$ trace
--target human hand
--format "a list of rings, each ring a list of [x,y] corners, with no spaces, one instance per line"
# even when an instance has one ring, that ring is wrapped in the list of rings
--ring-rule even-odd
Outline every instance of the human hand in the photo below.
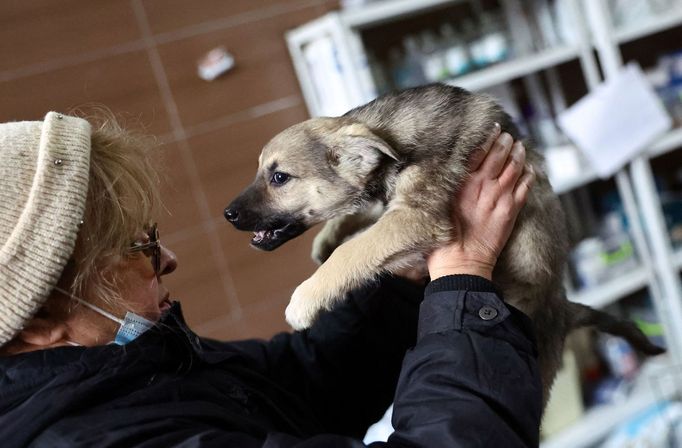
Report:
[[[535,174],[531,165],[525,165],[525,148],[520,141],[515,142],[509,133],[500,133],[500,126],[496,124],[495,129],[485,144],[472,157],[470,163],[471,174],[461,187],[455,198],[452,217],[453,229],[452,242],[433,251],[427,258],[427,263],[431,280],[447,275],[460,274],[478,275],[491,280],[495,264],[510,235],[519,212],[525,203],[529,191],[535,179]]]

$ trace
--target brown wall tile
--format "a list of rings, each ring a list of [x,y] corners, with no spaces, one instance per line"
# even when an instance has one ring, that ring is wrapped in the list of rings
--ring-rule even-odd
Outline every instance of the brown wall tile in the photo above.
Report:
[[[166,235],[173,235],[201,225],[201,214],[195,197],[195,187],[190,180],[188,169],[177,144],[171,143],[159,148],[156,155],[159,161],[161,176],[161,193],[164,204],[164,210],[159,219],[159,229]]]
[[[73,66],[38,75],[23,78],[9,82],[0,82],[0,96],[2,103],[0,110],[0,121],[40,119],[50,110],[65,111],[72,107],[86,104],[99,103],[108,107],[114,112],[122,115],[128,127],[146,127],[154,134],[163,134],[171,131],[166,114],[146,53],[141,51],[112,57],[105,60]]]
[[[95,1],[63,0],[56,1],[50,0],[5,0],[0,3],[0,55],[0,71],[31,65],[50,60],[54,60],[121,44],[140,39],[140,35],[130,3],[117,0],[99,0]]]
[[[284,318],[284,311],[288,303],[288,299],[285,300],[273,300],[244,310],[241,318],[237,319],[232,319],[229,317],[214,320],[207,325],[198,327],[198,333],[204,336],[220,340],[238,340],[254,338],[268,339],[277,333],[291,330]]]
[[[300,90],[286,46],[284,38],[285,31],[316,17],[315,8],[306,9],[275,18],[238,26],[221,31],[214,32],[159,46],[159,51],[168,75],[169,82],[184,126],[188,127],[241,111],[277,99],[300,94]],[[224,46],[234,55],[236,64],[233,70],[212,83],[201,80],[196,73],[196,62],[204,53],[217,46]]]
[[[228,296],[223,285],[222,274],[216,266],[212,253],[211,245],[205,233],[189,235],[186,239],[169,243],[168,248],[176,253],[178,261],[178,269],[162,279],[168,287],[172,298],[180,300],[187,322],[192,326],[223,316],[229,315],[233,310],[229,301],[235,299]],[[162,235],[161,240],[165,243]]]
[[[211,214],[208,218],[200,212],[187,164],[180,151],[184,142],[170,143],[158,150],[164,170],[162,193],[172,216],[160,216],[162,239],[179,258],[178,270],[164,279],[173,297],[181,299],[189,324],[212,336],[221,338],[266,337],[288,328],[283,311],[294,288],[316,269],[308,254],[316,228],[272,253],[257,252],[249,247],[250,235],[234,230],[222,217],[223,207],[253,178],[260,149],[277,132],[307,118],[284,38],[285,31],[321,15],[337,5],[337,0],[233,0],[226,2],[211,0],[200,3],[175,0],[142,0],[153,32],[160,41],[159,51],[183,125],[189,133],[190,160],[198,171],[201,192],[205,194]],[[0,82],[0,121],[42,118],[47,110],[64,110],[85,103],[100,103],[123,115],[125,127],[144,128],[151,133],[168,138],[173,132],[146,52],[138,47],[141,38],[130,2],[66,0],[60,2],[11,0],[0,5],[0,54],[5,55],[0,70],[10,81]],[[236,56],[236,70],[211,84],[196,76],[196,60],[208,50],[222,44]],[[283,99],[280,111],[264,112],[267,106]],[[130,52],[106,54],[113,47],[121,49],[130,44]],[[226,258],[227,268],[216,261],[215,251]],[[81,63],[95,53],[100,54],[96,59]]]
[[[315,271],[316,267],[310,256],[313,238],[319,229],[311,229],[303,235],[288,242],[273,252],[265,252],[254,249],[250,245],[251,234],[247,232],[241,232],[229,227],[226,221],[226,227],[221,233],[222,247],[226,256],[240,303],[244,308],[263,302],[288,299],[295,288]]]
[[[249,13],[256,13],[274,7],[288,9],[302,3],[310,3],[310,0],[231,0],[227,1],[217,0],[204,0],[201,8],[195,3],[184,0],[143,0],[143,4],[149,18],[151,29],[154,34],[167,32],[190,26]]]

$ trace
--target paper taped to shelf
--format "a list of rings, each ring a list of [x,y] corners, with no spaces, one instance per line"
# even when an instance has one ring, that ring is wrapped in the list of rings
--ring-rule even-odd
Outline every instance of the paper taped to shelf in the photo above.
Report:
[[[603,178],[609,177],[638,155],[658,136],[671,128],[672,123],[663,106],[637,64],[632,63],[627,65],[619,75],[604,83],[558,116],[558,123],[569,138],[580,148],[599,176]]]

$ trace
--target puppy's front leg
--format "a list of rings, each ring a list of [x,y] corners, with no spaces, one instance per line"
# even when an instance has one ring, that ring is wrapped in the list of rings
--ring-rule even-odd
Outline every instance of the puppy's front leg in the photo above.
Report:
[[[311,256],[313,260],[320,264],[324,263],[330,256],[334,250],[344,242],[349,237],[373,224],[381,215],[384,209],[383,204],[377,204],[363,212],[355,214],[339,216],[328,221],[316,236],[313,242]]]
[[[448,226],[434,225],[438,221],[417,210],[405,207],[388,211],[371,227],[356,237],[338,247],[331,256],[312,276],[297,287],[286,310],[286,319],[294,329],[304,329],[311,325],[321,310],[331,308],[335,302],[342,299],[346,293],[377,276],[388,262],[407,253],[423,251],[447,240],[450,230]]]

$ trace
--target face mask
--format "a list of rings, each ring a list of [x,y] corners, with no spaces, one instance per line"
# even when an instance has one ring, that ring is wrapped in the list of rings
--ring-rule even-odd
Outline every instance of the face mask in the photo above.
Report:
[[[56,286],[57,290],[67,295],[101,315],[119,324],[119,328],[117,332],[113,343],[119,345],[125,345],[134,340],[151,328],[155,323],[143,317],[129,311],[126,314],[124,319],[120,319],[108,312],[92,304],[72,295],[67,291]],[[66,341],[71,345],[80,345],[70,341]]]

